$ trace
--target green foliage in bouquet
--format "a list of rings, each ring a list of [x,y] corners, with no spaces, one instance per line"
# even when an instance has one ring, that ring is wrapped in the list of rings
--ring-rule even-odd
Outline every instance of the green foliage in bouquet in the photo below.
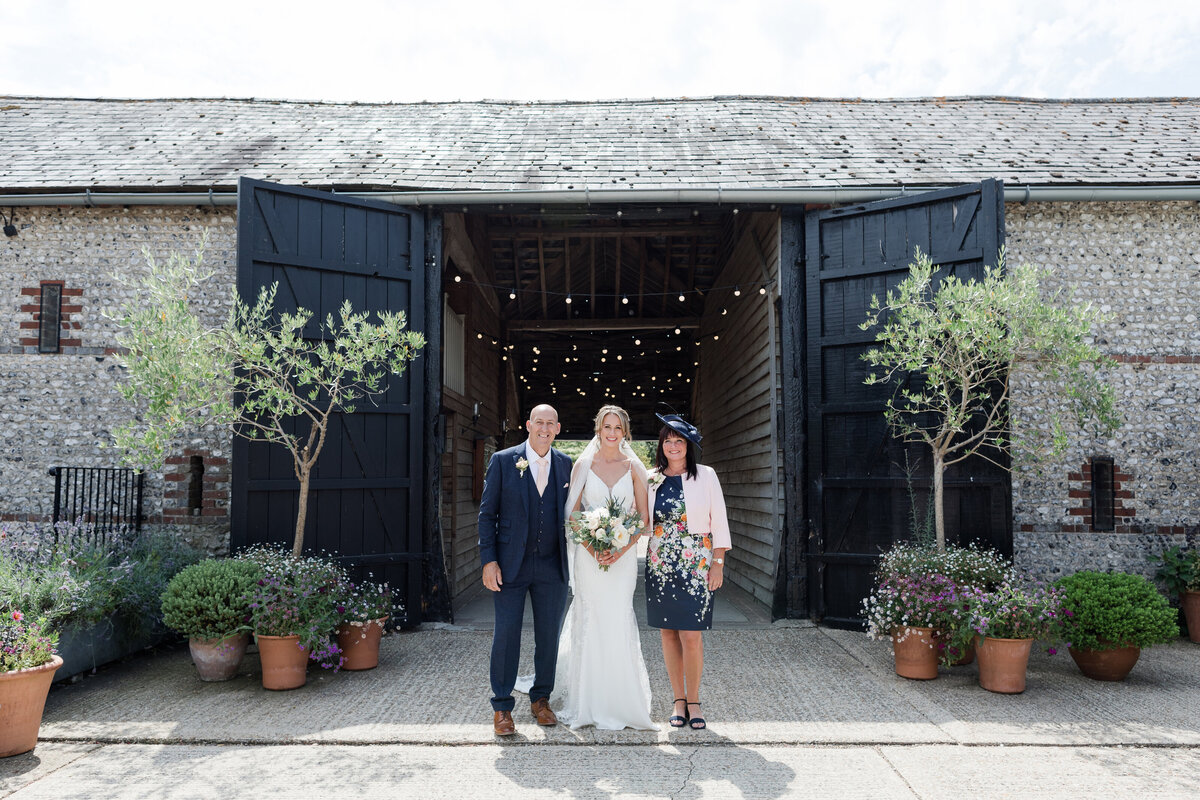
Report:
[[[1060,619],[1060,637],[1077,648],[1099,650],[1128,646],[1145,647],[1171,641],[1179,637],[1180,633],[1176,620],[1177,614],[1149,580],[1139,575],[1082,571],[1057,580],[1056,585],[1061,592],[1064,612]]]
[[[170,628],[190,638],[213,640],[225,638],[250,629],[250,608],[246,596],[262,575],[259,565],[246,561],[223,559],[209,559],[186,568],[172,578],[161,597],[161,608],[165,624]]]

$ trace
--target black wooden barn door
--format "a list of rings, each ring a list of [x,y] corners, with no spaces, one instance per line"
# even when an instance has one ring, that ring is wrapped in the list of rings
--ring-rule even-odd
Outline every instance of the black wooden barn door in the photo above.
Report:
[[[965,278],[982,276],[984,263],[994,264],[1003,241],[1003,185],[991,181],[859,206],[808,213],[805,235],[807,343],[808,507],[810,511],[809,600],[812,616],[831,625],[858,625],[861,601],[871,587],[871,572],[878,555],[896,541],[909,537],[912,507],[926,508],[930,489],[930,458],[924,445],[906,444],[891,436],[882,411],[892,387],[863,385],[869,367],[860,357],[874,339],[874,331],[859,331],[873,294],[881,297],[905,277],[916,246],[929,255],[943,272]],[[965,542],[977,540],[1011,554],[1010,499],[1008,472],[977,458],[950,469],[946,476],[945,504],[948,540]]]
[[[388,204],[348,199],[327,193],[242,179],[238,189],[238,292],[251,301],[262,287],[278,282],[277,309],[306,308],[315,312],[306,336],[319,336],[317,324],[349,299],[355,311],[404,311],[411,331],[427,330],[424,214]],[[406,605],[408,626],[420,622],[423,548],[425,374],[430,356],[423,351],[400,377],[392,377],[383,395],[357,403],[354,413],[333,418],[311,481],[304,549],[334,553],[360,573],[370,572],[396,589]],[[233,447],[231,545],[236,548],[257,543],[291,543],[297,510],[298,484],[285,447],[236,439]]]

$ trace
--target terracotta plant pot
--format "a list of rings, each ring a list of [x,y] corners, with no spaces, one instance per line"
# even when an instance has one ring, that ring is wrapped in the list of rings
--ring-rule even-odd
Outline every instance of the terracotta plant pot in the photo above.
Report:
[[[379,619],[363,622],[347,623],[337,631],[337,642],[343,656],[342,670],[368,670],[378,666],[380,642],[387,616]]]
[[[1133,668],[1140,655],[1140,647],[1117,647],[1101,650],[1090,650],[1071,646],[1068,651],[1083,674],[1092,679],[1102,681],[1120,681],[1125,679]]]
[[[1185,591],[1180,597],[1180,605],[1183,610],[1188,631],[1188,637],[1191,642],[1200,643],[1200,591]]]
[[[256,634],[262,669],[262,684],[265,689],[274,690],[287,690],[304,686],[306,682],[306,672],[309,659],[309,649],[299,647],[299,636],[269,636]]]
[[[1025,690],[1027,668],[1033,639],[1004,639],[988,637],[978,638],[976,647],[979,666],[979,683],[982,688],[992,692],[1011,694],[1020,693]]]
[[[189,638],[189,650],[201,681],[222,681],[231,679],[236,674],[249,642],[249,634],[243,633],[233,636],[215,640],[193,638]]]
[[[36,746],[45,704],[55,671],[63,664],[63,659],[55,654],[50,662],[36,667],[0,673],[0,757],[7,757],[29,752]]]
[[[939,652],[932,628],[926,627],[909,627],[892,633],[896,675],[910,679],[929,680],[937,677]]]

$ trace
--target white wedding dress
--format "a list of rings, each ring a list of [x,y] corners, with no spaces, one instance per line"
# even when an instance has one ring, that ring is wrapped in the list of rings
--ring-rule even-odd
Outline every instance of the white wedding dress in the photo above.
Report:
[[[633,547],[605,572],[584,547],[572,547],[574,595],[561,632],[554,693],[562,698],[562,707],[556,712],[560,720],[574,730],[590,725],[603,730],[637,729],[657,730],[650,716],[651,699],[650,683],[641,648],[638,627],[633,608],[633,598],[638,574],[636,552]],[[607,505],[610,488],[588,468],[581,497],[583,510]],[[626,472],[610,490],[613,496],[628,508],[634,508],[634,485],[631,472]],[[531,678],[518,680],[518,690],[527,691],[532,682]]]
[[[636,550],[632,548],[605,572],[584,547],[574,547],[574,596],[568,611],[560,639],[556,684],[563,689],[563,706],[558,715],[572,730],[588,725],[607,730],[630,728],[651,730],[656,728],[650,717],[651,696],[650,683],[641,648],[637,623],[633,608],[633,597],[638,576]],[[583,510],[607,505],[610,488],[589,468],[581,497]],[[632,474],[627,471],[611,489],[611,495],[627,508],[634,508],[634,485]]]

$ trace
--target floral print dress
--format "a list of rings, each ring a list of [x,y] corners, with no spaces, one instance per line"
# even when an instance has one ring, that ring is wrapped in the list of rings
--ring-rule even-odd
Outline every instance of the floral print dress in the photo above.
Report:
[[[682,476],[667,476],[657,489],[646,566],[647,623],[652,627],[674,630],[709,630],[712,626],[712,594],[707,584],[712,552],[711,536],[693,537],[688,534],[686,510],[683,497]]]

